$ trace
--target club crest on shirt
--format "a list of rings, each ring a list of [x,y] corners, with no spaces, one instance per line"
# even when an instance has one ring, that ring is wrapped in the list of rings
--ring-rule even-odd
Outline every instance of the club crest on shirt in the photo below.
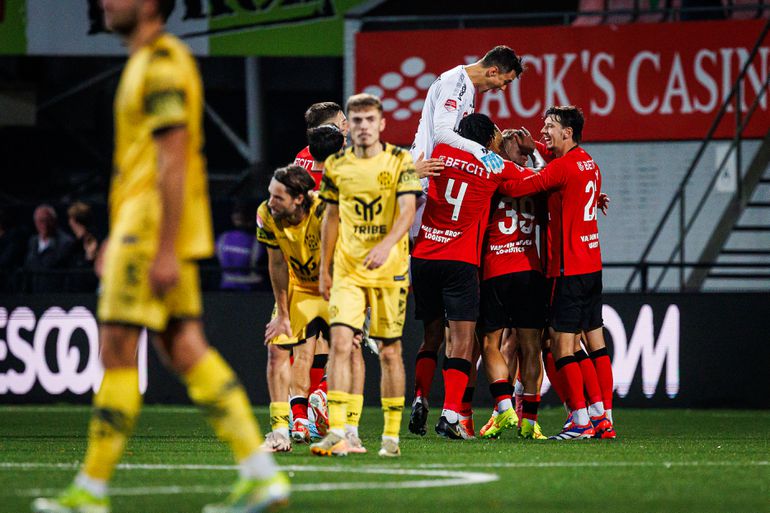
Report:
[[[308,233],[305,237],[305,244],[310,251],[316,251],[320,246],[320,242],[319,238],[316,234],[312,233]]]
[[[383,171],[378,174],[377,179],[381,189],[386,189],[392,186],[392,177],[390,172],[387,171]]]
[[[456,111],[458,107],[457,101],[453,99],[447,99],[447,100],[444,105],[445,109],[448,111]]]

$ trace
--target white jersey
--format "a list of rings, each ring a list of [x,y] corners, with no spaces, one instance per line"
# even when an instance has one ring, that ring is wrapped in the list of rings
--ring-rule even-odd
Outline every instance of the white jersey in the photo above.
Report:
[[[481,145],[462,137],[455,131],[464,117],[474,112],[476,89],[462,64],[441,74],[433,83],[428,90],[418,127],[410,152],[415,163],[422,153],[425,159],[430,158],[435,145],[443,143],[477,155],[484,149]],[[410,230],[410,235],[413,239],[419,233],[426,195],[424,194],[418,198],[417,210],[414,222]],[[427,192],[428,180],[424,178],[421,181],[424,192]]]
[[[428,90],[417,132],[410,152],[415,162],[422,152],[426,159],[431,157],[431,153],[436,145],[443,143],[477,155],[484,148],[477,143],[459,136],[456,131],[462,118],[474,112],[475,104],[475,87],[467,73],[464,66],[460,65],[441,74]]]

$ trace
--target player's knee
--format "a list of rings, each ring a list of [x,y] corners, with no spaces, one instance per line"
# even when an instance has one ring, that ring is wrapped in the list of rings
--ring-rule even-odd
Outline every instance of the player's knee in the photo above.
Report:
[[[381,362],[385,365],[394,365],[402,362],[402,349],[400,343],[391,343],[393,344],[383,345],[380,349],[380,358]]]

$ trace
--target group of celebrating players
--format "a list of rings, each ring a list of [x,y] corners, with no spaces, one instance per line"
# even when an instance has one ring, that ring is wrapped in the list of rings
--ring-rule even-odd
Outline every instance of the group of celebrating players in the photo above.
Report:
[[[401,346],[410,281],[425,335],[418,355],[409,430],[422,435],[427,433],[428,397],[441,343],[445,344],[443,409],[434,430],[449,439],[474,437],[471,408],[477,362],[482,355],[496,409],[480,434],[491,438],[517,426],[524,438],[544,438],[536,421],[543,365],[570,414],[562,430],[552,439],[612,438],[612,370],[602,334],[601,269],[596,211],[607,209],[598,166],[580,146],[584,118],[577,107],[550,107],[546,112],[541,142],[536,143],[525,129],[500,132],[487,116],[473,113],[476,93],[505,88],[524,71],[516,54],[506,46],[493,47],[479,62],[445,71],[429,89],[411,152],[380,140],[386,124],[380,99],[367,93],[349,97],[344,111],[334,103],[315,104],[307,111],[308,145],[294,164],[274,171],[267,200],[258,210],[258,239],[267,246],[276,309],[266,328],[271,431],[263,442],[243,385],[204,335],[197,261],[214,253],[203,150],[203,88],[194,58],[183,43],[164,30],[174,0],[102,0],[106,26],[123,39],[130,53],[115,99],[115,155],[109,201],[110,233],[96,266],[101,282],[98,312],[103,381],[94,397],[85,460],[73,483],[55,498],[37,498],[31,505],[35,513],[110,513],[108,486],[134,427],[142,405],[136,357],[141,330],[147,328],[163,361],[178,375],[220,439],[230,445],[240,475],[225,502],[204,506],[203,513],[255,513],[286,504],[291,486],[270,453],[291,450],[291,442],[311,442],[311,453],[324,456],[366,452],[357,430],[363,404],[364,367],[361,345],[373,347],[381,363],[381,399],[384,421],[379,456],[397,458],[405,394],[405,373]],[[514,402],[512,377],[522,381]]]
[[[379,456],[399,456],[399,426],[404,405],[404,372],[401,343],[409,281],[416,301],[416,317],[424,323],[424,340],[417,357],[414,400],[408,429],[419,435],[427,434],[428,398],[441,344],[445,343],[443,407],[434,431],[450,439],[467,439],[475,437],[471,405],[477,364],[482,360],[496,407],[479,435],[496,439],[504,430],[516,428],[522,438],[545,439],[537,420],[544,361],[551,381],[570,414],[556,440],[616,437],[612,422],[612,372],[602,334],[601,303],[601,264],[596,211],[606,211],[608,198],[602,194],[599,167],[580,146],[584,118],[578,107],[551,107],[545,114],[542,142],[535,142],[526,129],[500,131],[486,115],[473,113],[476,93],[505,88],[523,72],[521,62],[512,49],[499,45],[474,64],[456,67],[442,74],[428,91],[415,140],[409,153],[379,139],[386,123],[378,97],[360,93],[349,98],[345,110],[331,101],[312,105],[305,114],[309,144],[288,167],[277,169],[269,186],[270,198],[258,210],[258,239],[268,247],[276,309],[266,331],[272,431],[262,447],[271,451],[291,451],[291,440],[311,443],[311,453],[324,456],[366,452],[358,433],[364,377],[362,344],[373,339],[382,367],[381,392],[384,424]],[[327,380],[320,379],[326,359]],[[308,380],[311,361],[316,378]],[[517,378],[517,394],[511,380]]]

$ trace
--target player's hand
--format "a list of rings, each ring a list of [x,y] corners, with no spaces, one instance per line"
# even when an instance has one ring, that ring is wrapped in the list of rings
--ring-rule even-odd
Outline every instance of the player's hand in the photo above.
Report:
[[[602,211],[603,215],[607,216],[607,213],[610,201],[610,197],[604,193],[600,193],[598,197],[597,203],[597,207]]]
[[[363,333],[359,331],[355,331],[357,332],[354,332],[353,341],[353,348],[357,350],[358,350],[362,347],[363,337]]]
[[[162,296],[169,290],[176,285],[179,279],[180,269],[179,261],[174,253],[169,251],[160,252],[159,250],[150,268],[150,283],[153,293],[157,296]]]
[[[363,263],[366,268],[370,270],[376,269],[382,266],[389,257],[392,246],[384,241],[376,245],[368,254],[365,258]]]
[[[433,158],[425,160],[423,151],[419,156],[415,163],[415,169],[416,173],[420,179],[432,176],[439,176],[444,167],[442,160]]]
[[[94,261],[94,271],[97,277],[100,278],[102,277],[104,265],[104,257],[107,247],[109,239],[105,239],[101,245],[98,249]]]
[[[319,291],[326,301],[329,301],[330,297],[330,293],[332,286],[332,278],[331,274],[327,271],[322,270],[319,274]]]
[[[486,170],[492,173],[497,174],[501,173],[504,167],[504,161],[499,155],[495,153],[485,149],[484,154],[476,158],[485,166]]]
[[[265,346],[270,341],[282,334],[283,334],[290,338],[292,335],[290,320],[288,316],[277,315],[277,316],[267,323],[265,333]]]
[[[519,129],[522,133],[517,132],[513,135],[516,141],[522,154],[528,155],[532,155],[532,154],[536,148],[536,144],[533,138],[530,133],[524,126]],[[522,136],[521,133],[525,135]]]

